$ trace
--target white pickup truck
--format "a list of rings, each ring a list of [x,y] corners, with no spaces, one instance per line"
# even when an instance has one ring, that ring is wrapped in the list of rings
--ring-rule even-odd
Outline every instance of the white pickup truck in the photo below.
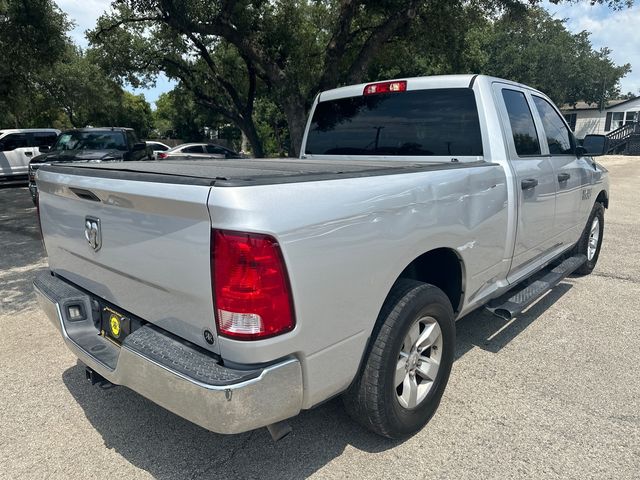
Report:
[[[38,170],[39,219],[51,270],[34,279],[38,300],[70,349],[86,366],[89,380],[124,385],[181,416],[216,433],[236,433],[267,426],[276,439],[287,432],[285,420],[342,393],[349,414],[371,430],[387,437],[401,437],[419,430],[435,412],[449,378],[455,351],[455,321],[482,305],[507,318],[516,315],[570,272],[589,274],[598,260],[609,193],[607,171],[591,159],[605,150],[604,137],[587,137],[579,147],[559,111],[543,93],[513,82],[482,76],[463,75],[405,79],[344,87],[320,93],[313,104],[300,159],[250,159],[51,165]]]

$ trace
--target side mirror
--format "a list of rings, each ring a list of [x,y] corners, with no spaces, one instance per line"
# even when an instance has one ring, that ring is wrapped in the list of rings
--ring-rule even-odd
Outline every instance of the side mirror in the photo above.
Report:
[[[609,148],[609,139],[606,135],[601,135],[589,134],[591,135],[586,135],[582,142],[582,146],[577,148],[577,153],[579,157],[586,155],[587,156],[600,156],[604,155],[608,152]]]
[[[39,148],[39,152],[42,153],[47,152],[51,150],[51,146],[45,145],[44,145],[37,147]]]
[[[133,151],[138,151],[145,150],[146,148],[146,144],[143,142],[138,142],[140,143],[135,143],[133,146]]]

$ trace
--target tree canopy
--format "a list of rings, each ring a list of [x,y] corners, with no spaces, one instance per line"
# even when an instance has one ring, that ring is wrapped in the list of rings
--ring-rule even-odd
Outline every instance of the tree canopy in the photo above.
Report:
[[[91,50],[83,51],[73,44],[67,33],[72,25],[65,14],[59,10],[51,0],[0,0],[0,80],[0,127],[55,127],[60,128],[94,126],[111,126],[120,125],[135,128],[140,136],[147,137],[153,126],[151,107],[142,95],[134,95],[123,90],[122,85],[104,71],[96,59],[96,52]]]
[[[191,93],[195,102],[210,109],[236,125],[246,134],[257,156],[264,154],[264,143],[274,140],[265,138],[265,119],[256,117],[256,105],[275,118],[268,105],[275,107],[286,120],[291,154],[296,154],[302,139],[307,113],[314,96],[321,90],[385,77],[447,73],[485,72],[524,81],[549,91],[556,101],[574,101],[581,95],[590,99],[604,90],[607,95],[613,94],[620,77],[629,70],[627,66],[617,67],[610,61],[607,51],[594,52],[585,33],[575,36],[566,31],[562,21],[554,20],[541,10],[531,8],[538,1],[494,0],[381,0],[302,1],[298,0],[214,0],[209,2],[164,0],[120,0],[113,3],[111,11],[102,16],[88,38],[100,51],[109,71],[133,84],[150,82],[159,71],[179,81],[182,87]],[[603,0],[596,2],[623,9],[630,1]],[[560,58],[563,73],[553,80]],[[598,73],[588,79],[588,71]],[[578,87],[586,81],[588,88]]]
[[[82,126],[91,124],[135,126],[143,137],[155,129],[191,140],[203,137],[208,126],[220,130],[232,124],[245,134],[255,155],[298,153],[310,105],[320,91],[344,85],[387,78],[454,73],[485,73],[526,83],[549,94],[558,103],[571,103],[581,100],[600,102],[619,95],[619,79],[631,70],[628,65],[614,65],[607,49],[593,50],[588,33],[570,34],[564,23],[537,7],[539,0],[208,0],[116,0],[88,34],[91,47],[84,51],[73,45],[66,33],[72,24],[51,0],[0,0],[0,126]],[[160,72],[179,83],[175,90],[160,98],[154,113],[144,98],[124,92],[125,86],[151,86]],[[631,0],[586,0],[622,9],[632,4]]]

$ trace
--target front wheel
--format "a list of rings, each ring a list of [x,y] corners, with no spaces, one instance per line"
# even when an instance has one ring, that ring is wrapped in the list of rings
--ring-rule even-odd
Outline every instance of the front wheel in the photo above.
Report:
[[[587,261],[575,271],[576,274],[583,275],[590,274],[595,268],[599,255],[602,243],[604,230],[604,206],[600,203],[596,203],[593,208],[588,220],[587,224],[578,242],[573,250],[572,254],[583,254],[587,257]]]
[[[394,286],[380,313],[363,368],[343,399],[348,412],[355,420],[376,433],[391,438],[397,438],[409,435],[421,429],[435,413],[447,384],[453,362],[455,346],[455,325],[453,311],[448,297],[437,287],[412,280],[401,279]]]

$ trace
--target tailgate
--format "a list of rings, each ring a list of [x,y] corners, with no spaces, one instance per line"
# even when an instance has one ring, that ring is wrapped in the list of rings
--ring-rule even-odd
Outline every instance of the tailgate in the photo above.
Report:
[[[101,178],[66,173],[61,169],[50,171],[45,167],[38,172],[39,204],[44,240],[52,271],[119,308],[154,324],[211,351],[217,352],[217,342],[212,346],[204,341],[203,333],[206,328],[215,333],[212,299],[210,264],[211,221],[207,206],[207,200],[211,187],[203,185]],[[89,241],[97,229],[98,242]]]

